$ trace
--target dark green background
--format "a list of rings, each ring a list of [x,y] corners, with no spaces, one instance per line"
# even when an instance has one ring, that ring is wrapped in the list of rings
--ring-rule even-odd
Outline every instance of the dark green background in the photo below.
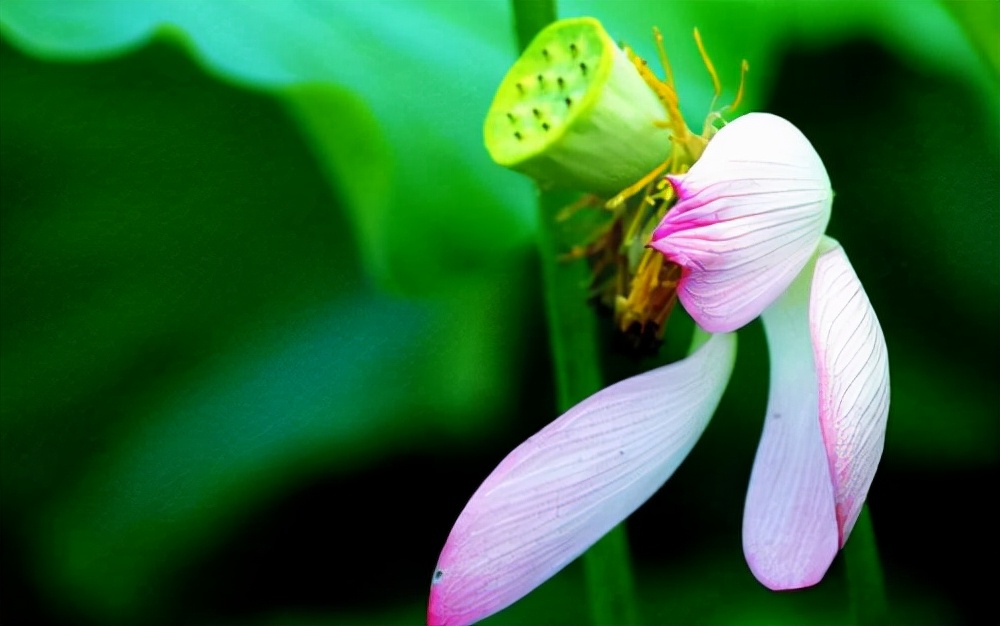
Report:
[[[480,144],[482,114],[517,46],[505,3],[212,3],[198,15],[172,6],[106,0],[67,13],[59,1],[0,5],[0,504],[0,561],[4,623],[289,624],[421,623],[431,569],[452,523],[471,492],[506,452],[555,415],[529,183],[490,164]],[[829,233],[843,243],[880,317],[890,351],[892,402],[885,454],[869,500],[895,623],[974,623],[997,618],[991,582],[966,567],[996,554],[1000,316],[1000,142],[996,3],[765,3],[577,3],[560,4],[561,15],[590,13],[650,57],[649,26],[664,28],[691,126],[698,126],[711,90],[688,33],[698,25],[731,96],[741,57],[751,61],[749,108],[781,114],[799,126],[823,155],[837,194]],[[700,444],[666,487],[628,521],[643,613],[651,624],[841,623],[848,619],[841,559],[817,588],[790,594],[769,593],[752,580],[739,545],[742,503],[766,400],[766,347],[757,322],[741,332],[737,367],[721,408]],[[581,574],[576,565],[489,623],[584,623]],[[604,348],[608,381],[649,365],[617,354],[607,334]]]

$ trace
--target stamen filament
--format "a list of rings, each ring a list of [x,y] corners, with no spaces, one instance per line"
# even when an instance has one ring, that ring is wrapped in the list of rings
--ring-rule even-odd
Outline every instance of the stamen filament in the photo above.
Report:
[[[741,64],[741,71],[739,87],[733,103],[726,107],[726,110],[730,112],[734,111],[740,104],[744,95],[745,79],[749,66],[748,62],[744,59]]]
[[[669,119],[665,126],[655,122],[656,127],[670,128],[673,132],[676,140],[684,141],[690,132],[683,120],[679,107],[679,100],[675,90],[671,85],[659,80],[641,57],[637,56],[630,48],[625,48],[627,54],[646,83],[654,92],[666,108],[669,115]]]
[[[710,112],[714,110],[715,102],[721,94],[721,83],[713,64],[705,49],[699,30],[695,27],[694,32],[694,37],[701,56],[706,67],[712,79],[714,88],[714,94],[712,102],[709,108]]]
[[[675,88],[674,78],[665,48],[664,41],[662,34],[658,28],[654,26],[653,30],[660,61],[665,73],[666,82],[671,88]]]

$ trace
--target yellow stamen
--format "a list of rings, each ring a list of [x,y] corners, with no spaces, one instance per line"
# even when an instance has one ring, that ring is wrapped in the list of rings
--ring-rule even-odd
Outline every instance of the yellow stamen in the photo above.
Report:
[[[655,325],[657,338],[662,338],[665,322],[674,305],[677,281],[679,277],[679,266],[666,260],[663,256],[647,248],[632,280],[627,296],[617,296],[615,300],[616,317],[618,318],[619,328],[622,332],[628,332],[633,324],[639,324],[640,330],[650,323]]]
[[[749,68],[748,62],[744,59],[741,64],[741,71],[739,87],[735,98],[732,104],[725,108],[729,112],[735,111],[741,102],[744,95],[745,81],[746,74]]]
[[[658,180],[655,187],[647,193],[644,199],[646,204],[650,206],[655,206],[658,201],[664,204],[662,206],[669,206],[674,197],[674,190],[665,177]]]
[[[714,106],[716,101],[721,94],[721,83],[713,64],[705,49],[698,29],[694,28],[694,37],[701,56],[706,67],[712,79],[714,87],[714,94],[711,106],[709,108],[710,111],[714,110]]]
[[[666,124],[654,123],[658,127],[672,129],[676,139],[684,140],[689,132],[679,108],[679,99],[673,86],[658,79],[650,69],[645,61],[626,46],[625,51],[640,75],[661,101],[667,110],[669,119]]]
[[[664,45],[664,40],[662,34],[658,28],[654,26],[653,30],[660,61],[665,73],[666,82],[671,88],[675,88],[675,85],[671,68]]]

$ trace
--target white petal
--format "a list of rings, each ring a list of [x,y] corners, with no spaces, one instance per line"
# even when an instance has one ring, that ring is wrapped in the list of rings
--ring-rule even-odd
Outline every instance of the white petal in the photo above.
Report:
[[[839,549],[839,535],[834,506],[834,494],[819,421],[819,393],[808,316],[810,285],[814,262],[810,262],[785,293],[762,314],[770,352],[770,392],[763,432],[753,467],[744,511],[743,530],[744,553],[751,570],[760,582],[772,590],[794,589],[813,585],[820,581]]]
[[[736,330],[755,318],[783,292],[810,259],[829,220],[833,194],[824,165],[807,138],[791,123],[772,114],[753,113],[740,117],[721,129],[710,141],[704,153],[687,174],[670,177],[679,199],[657,228],[649,245],[683,267],[678,289],[679,300],[700,326],[714,333]]]
[[[470,624],[510,605],[559,571],[647,500],[676,470],[705,428],[720,399],[733,367],[736,341],[734,335],[716,335],[687,359],[637,376],[600,391],[567,412],[509,454],[479,488],[457,520],[440,557],[431,590],[427,623],[431,625]]]

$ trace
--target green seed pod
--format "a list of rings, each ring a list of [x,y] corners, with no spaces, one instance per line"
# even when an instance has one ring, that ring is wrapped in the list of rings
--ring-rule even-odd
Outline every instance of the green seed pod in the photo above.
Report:
[[[544,185],[566,187],[610,196],[629,186],[665,161],[671,149],[670,131],[654,124],[669,119],[665,108],[622,49],[618,47],[595,18],[572,18],[553,23],[539,33],[504,77],[487,115],[484,129],[486,149],[497,163],[533,177]]]

